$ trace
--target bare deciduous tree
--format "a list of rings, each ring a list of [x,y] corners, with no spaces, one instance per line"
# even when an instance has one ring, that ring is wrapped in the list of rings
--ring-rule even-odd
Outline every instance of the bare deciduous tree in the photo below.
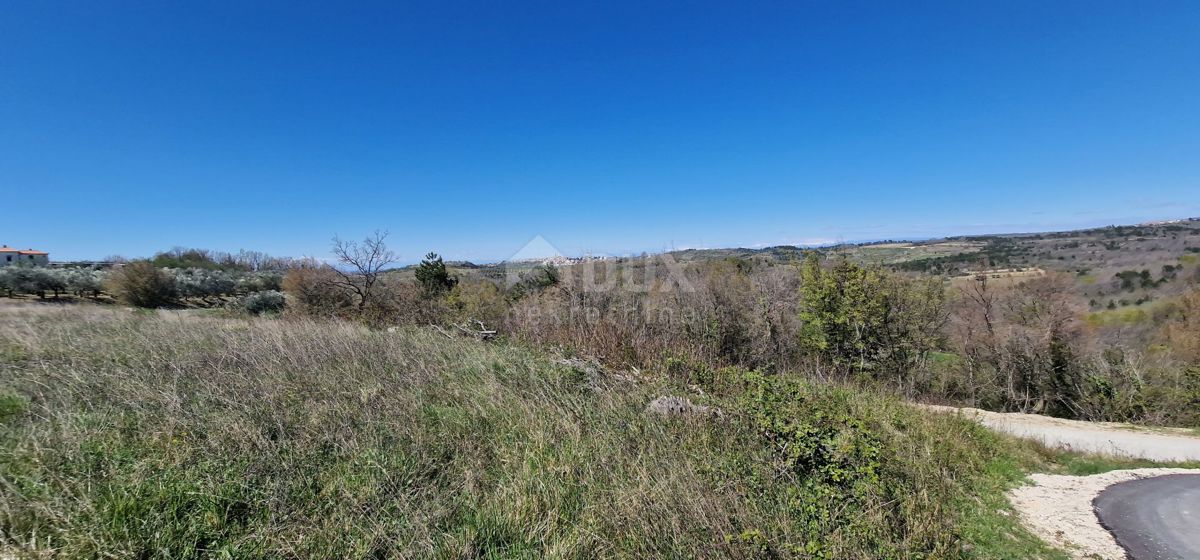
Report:
[[[384,244],[389,233],[377,231],[360,242],[342,240],[336,236],[333,240],[332,252],[341,266],[333,268],[339,277],[333,283],[354,294],[358,300],[358,309],[363,309],[371,302],[381,273],[390,265],[396,262],[398,256]]]

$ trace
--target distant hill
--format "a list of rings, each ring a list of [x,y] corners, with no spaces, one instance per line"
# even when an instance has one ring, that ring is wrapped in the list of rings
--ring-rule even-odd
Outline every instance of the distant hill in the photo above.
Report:
[[[757,258],[784,262],[798,258],[807,250],[829,255],[844,255],[856,261],[883,264],[905,270],[955,275],[981,269],[1035,267],[1075,272],[1173,263],[1183,256],[1200,252],[1200,219],[1192,218],[1135,225],[1112,226],[1068,231],[959,236],[917,241],[884,241],[817,247],[778,246],[763,248],[693,249],[669,252],[676,259],[684,262],[729,258]]]
[[[1017,281],[1054,272],[1074,274],[1080,298],[1097,311],[1129,306],[1139,307],[1176,294],[1184,283],[1176,280],[1191,278],[1200,273],[1200,217],[1129,225],[1119,225],[1078,230],[955,236],[928,240],[888,240],[817,247],[783,245],[761,248],[686,249],[665,253],[683,264],[725,259],[737,259],[775,264],[793,263],[802,260],[808,251],[828,257],[844,256],[856,262],[879,264],[901,271],[966,279],[984,273],[998,280]],[[542,262],[524,261],[477,264],[463,261],[446,263],[451,272],[465,278],[475,277],[501,279],[514,270],[519,273],[540,266]],[[572,267],[585,259],[563,258],[552,264]],[[611,259],[621,263],[636,263],[642,256]],[[412,275],[412,266],[395,271],[401,275]]]
[[[961,236],[919,241],[887,241],[813,248],[773,247],[762,249],[721,249],[671,252],[680,261],[729,258],[749,259],[780,263],[796,260],[804,251],[815,251],[828,257],[841,255],[858,262],[880,264],[903,271],[959,278],[974,278],[981,274],[1007,282],[1016,282],[1053,272],[1073,274],[1079,299],[1094,311],[1146,307],[1177,295],[1191,279],[1200,279],[1200,219],[1193,218],[1132,225],[1122,225],[1067,231]]]

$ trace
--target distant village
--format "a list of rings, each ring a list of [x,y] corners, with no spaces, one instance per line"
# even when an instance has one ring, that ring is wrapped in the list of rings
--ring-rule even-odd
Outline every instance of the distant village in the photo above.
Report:
[[[505,262],[516,263],[529,263],[545,265],[566,266],[583,263],[609,260],[615,257],[587,255],[582,257],[568,257],[560,255],[554,256],[511,260]]]

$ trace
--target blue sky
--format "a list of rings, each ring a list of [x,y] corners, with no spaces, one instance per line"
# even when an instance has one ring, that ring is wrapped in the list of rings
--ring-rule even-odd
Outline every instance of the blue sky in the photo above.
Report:
[[[1200,2],[885,2],[657,3],[635,2],[210,3],[6,2],[0,27],[0,243],[48,249],[56,260],[145,255],[177,245],[324,257],[332,235],[354,238],[384,228],[406,262],[434,249],[453,259],[492,260],[506,257],[539,234],[566,253],[621,253],[701,246],[745,246],[1065,228],[1200,214]]]

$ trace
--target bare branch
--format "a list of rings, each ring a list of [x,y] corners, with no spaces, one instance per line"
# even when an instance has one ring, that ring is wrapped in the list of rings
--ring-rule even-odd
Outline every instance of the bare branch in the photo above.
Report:
[[[332,252],[342,266],[333,268],[340,278],[335,284],[343,287],[354,293],[359,299],[358,307],[362,309],[372,300],[373,290],[381,275],[387,268],[398,260],[398,256],[387,248],[385,241],[389,233],[377,231],[360,242],[342,240],[336,236],[333,240]]]

